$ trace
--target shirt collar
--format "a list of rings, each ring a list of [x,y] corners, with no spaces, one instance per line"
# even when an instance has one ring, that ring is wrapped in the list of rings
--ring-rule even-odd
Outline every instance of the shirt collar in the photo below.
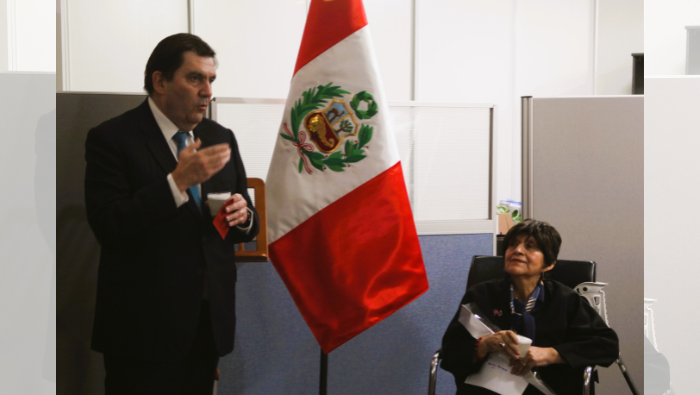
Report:
[[[159,127],[161,130],[166,140],[167,141],[171,140],[176,133],[180,130],[171,120],[167,118],[157,106],[149,95],[148,100],[149,106]],[[191,131],[186,132],[191,135]]]

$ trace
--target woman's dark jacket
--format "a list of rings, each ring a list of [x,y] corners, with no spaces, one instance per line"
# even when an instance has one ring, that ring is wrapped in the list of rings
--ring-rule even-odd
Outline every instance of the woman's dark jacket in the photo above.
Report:
[[[574,291],[561,283],[545,279],[545,296],[542,307],[537,309],[533,314],[536,325],[535,339],[532,346],[541,347],[554,347],[567,364],[555,364],[537,368],[541,378],[559,395],[582,393],[584,367],[595,365],[607,367],[617,359],[619,354],[618,338],[616,334],[584,299]],[[441,367],[454,375],[459,394],[491,394],[494,392],[464,384],[468,375],[478,372],[483,362],[477,361],[474,354],[475,340],[458,320],[460,308],[447,328],[442,341],[442,359]],[[468,289],[460,304],[475,303],[487,319],[503,330],[511,329],[510,284],[507,277],[478,284]],[[536,389],[529,385],[524,394],[542,394]]]

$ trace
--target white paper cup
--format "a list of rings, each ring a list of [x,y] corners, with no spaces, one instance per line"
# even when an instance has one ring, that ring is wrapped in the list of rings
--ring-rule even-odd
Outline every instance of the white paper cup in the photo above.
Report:
[[[520,354],[520,358],[524,358],[528,351],[532,343],[532,340],[526,337],[519,335],[517,335],[518,340],[519,344],[517,346],[519,350]]]
[[[208,193],[207,198],[209,205],[210,212],[213,218],[215,217],[223,205],[224,205],[225,201],[231,197],[230,191],[225,193]]]

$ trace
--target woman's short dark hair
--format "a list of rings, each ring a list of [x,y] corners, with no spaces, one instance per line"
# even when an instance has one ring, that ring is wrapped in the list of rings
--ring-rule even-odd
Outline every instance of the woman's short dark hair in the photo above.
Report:
[[[557,230],[549,223],[532,219],[526,219],[511,228],[507,233],[504,239],[503,246],[504,251],[516,241],[521,235],[525,235],[526,238],[533,237],[537,243],[538,247],[542,252],[544,256],[544,267],[548,267],[556,262],[562,241],[561,237]]]
[[[162,73],[166,81],[171,81],[176,70],[180,68],[184,61],[184,53],[188,51],[194,51],[198,56],[215,58],[215,53],[211,47],[199,37],[195,35],[186,33],[179,33],[167,37],[158,43],[154,49],[148,60],[145,71],[144,87],[148,94],[152,94],[154,90],[152,78],[154,72],[159,71]]]

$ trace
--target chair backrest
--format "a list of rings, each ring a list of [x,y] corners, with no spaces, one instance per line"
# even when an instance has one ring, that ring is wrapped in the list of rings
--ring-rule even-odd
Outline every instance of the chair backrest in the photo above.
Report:
[[[555,267],[546,273],[544,277],[555,280],[573,289],[576,286],[584,282],[596,282],[596,262],[592,261],[558,260]],[[467,284],[467,289],[476,284],[505,276],[504,263],[504,257],[494,256],[480,256],[478,255],[473,257],[471,266],[469,272]]]
[[[236,262],[266,262],[269,260],[268,253],[267,230],[266,203],[266,196],[265,183],[262,179],[256,178],[247,178],[247,185],[249,189],[253,189],[254,197],[254,203],[259,219],[259,232],[254,241],[256,248],[255,250],[245,250],[245,243],[238,244],[238,249],[235,254],[236,258]]]

